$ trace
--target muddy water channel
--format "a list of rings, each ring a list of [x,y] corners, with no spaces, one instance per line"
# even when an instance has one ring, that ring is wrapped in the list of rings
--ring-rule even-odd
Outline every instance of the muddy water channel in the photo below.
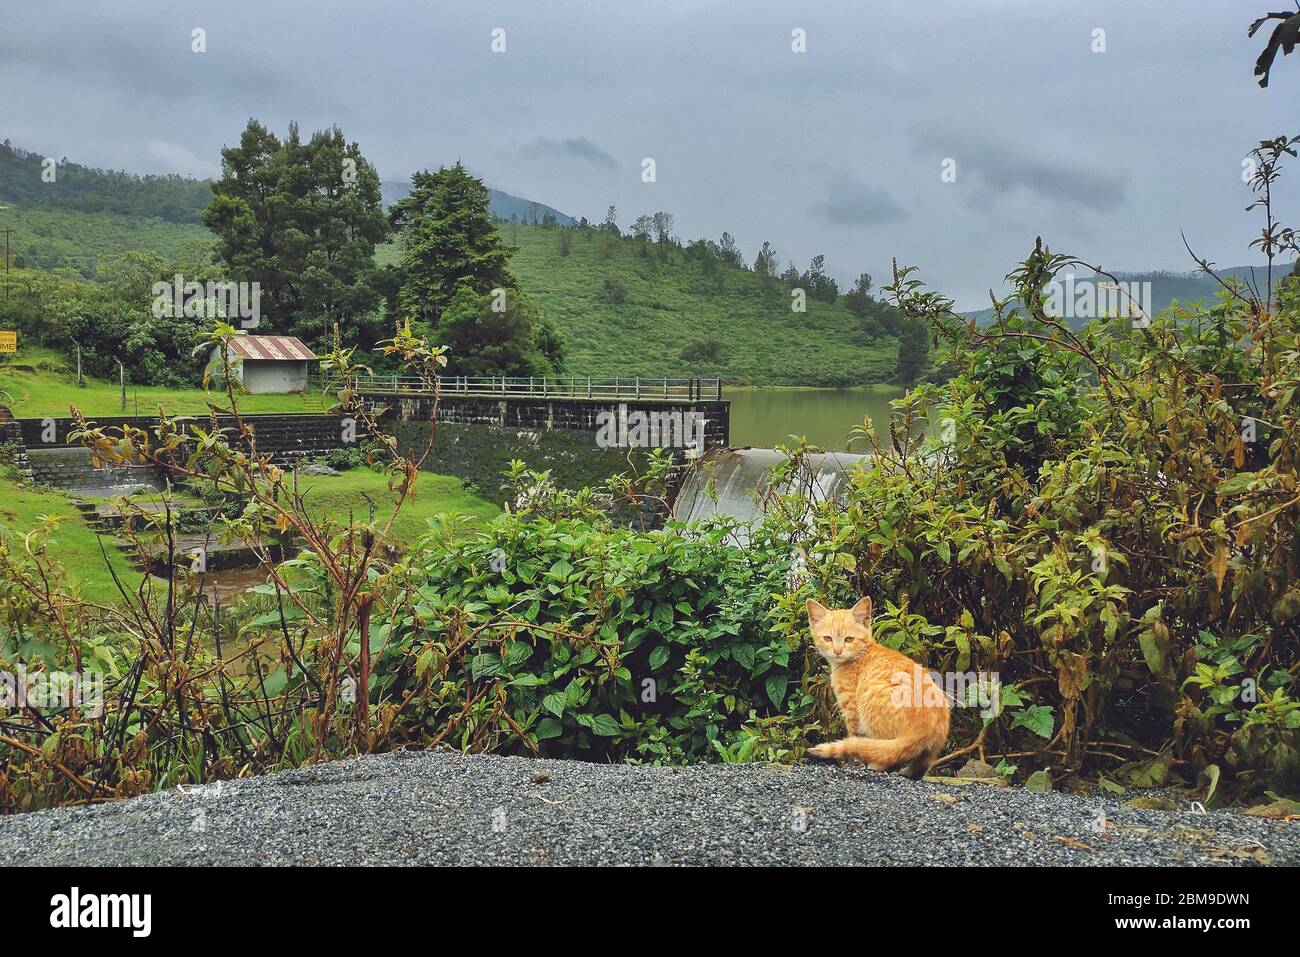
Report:
[[[209,570],[201,577],[203,594],[207,601],[219,600],[222,605],[228,605],[237,599],[242,594],[267,581],[267,573],[263,568],[236,568],[220,570]],[[165,577],[155,575],[155,580],[165,587],[166,581]]]

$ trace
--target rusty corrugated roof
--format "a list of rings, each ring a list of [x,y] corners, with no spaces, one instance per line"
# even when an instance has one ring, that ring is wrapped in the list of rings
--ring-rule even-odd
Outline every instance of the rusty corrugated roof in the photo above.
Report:
[[[302,361],[313,360],[317,358],[298,338],[289,336],[237,336],[231,342],[231,356],[247,359],[273,361]]]

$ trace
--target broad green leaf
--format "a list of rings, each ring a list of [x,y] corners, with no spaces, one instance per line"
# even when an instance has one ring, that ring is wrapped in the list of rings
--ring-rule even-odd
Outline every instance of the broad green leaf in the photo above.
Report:
[[[557,719],[550,717],[543,717],[537,726],[535,734],[536,739],[540,741],[562,736],[564,730],[563,724]]]
[[[765,687],[769,698],[774,706],[780,707],[784,699],[789,679],[783,674],[770,674],[765,681]]]

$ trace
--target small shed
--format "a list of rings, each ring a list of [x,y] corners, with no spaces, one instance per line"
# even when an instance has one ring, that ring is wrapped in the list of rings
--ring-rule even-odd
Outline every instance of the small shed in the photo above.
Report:
[[[230,343],[230,357],[233,373],[250,394],[274,394],[303,392],[307,386],[308,364],[318,358],[298,338],[287,336],[257,336],[247,335],[235,337]],[[220,364],[221,359],[219,346],[213,348],[212,359]]]

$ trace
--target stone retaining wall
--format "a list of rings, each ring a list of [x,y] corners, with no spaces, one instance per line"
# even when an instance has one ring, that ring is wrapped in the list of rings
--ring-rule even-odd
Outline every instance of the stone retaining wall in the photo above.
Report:
[[[681,402],[631,398],[621,401],[516,397],[501,399],[452,396],[440,400],[438,440],[425,469],[462,478],[481,496],[501,504],[507,495],[502,474],[514,458],[524,460],[533,470],[550,470],[557,485],[571,489],[599,485],[616,473],[643,472],[649,453],[626,431],[637,423],[637,416],[654,416],[677,431],[685,414],[702,417],[703,451],[729,445],[729,401]],[[68,416],[17,419],[36,482],[68,488],[106,487],[134,483],[136,476],[89,469],[89,454],[69,455],[76,447],[67,443],[75,424]],[[358,423],[328,414],[257,414],[242,417],[253,427],[258,450],[287,465],[301,456],[317,456],[367,440]],[[383,427],[397,436],[402,449],[419,452],[427,441],[431,397],[364,397],[374,409],[386,408]],[[107,416],[93,419],[101,429],[127,425],[150,430],[158,423],[155,416]],[[657,523],[663,516],[653,504],[631,521]],[[673,446],[673,456],[679,471],[687,466],[687,450]],[[217,424],[233,430],[234,418],[222,415]],[[692,422],[685,437],[694,438],[697,426]]]
[[[90,450],[65,446],[33,449],[28,452],[27,458],[32,479],[37,484],[72,490],[119,488],[125,490],[146,486],[160,487],[159,477],[153,468],[133,467],[94,468]]]
[[[260,452],[271,453],[279,460],[288,460],[305,455],[322,454],[343,446],[344,424],[340,416],[326,414],[258,414],[243,416],[244,421],[252,426],[257,447]],[[30,454],[41,449],[69,447],[68,435],[75,427],[74,421],[69,417],[18,418],[26,450]],[[145,430],[154,428],[158,421],[156,416],[109,416],[96,416],[91,420],[100,428],[116,428],[126,424]],[[234,430],[234,417],[220,416],[217,421],[221,428]],[[198,420],[206,430],[208,424],[205,416]]]

